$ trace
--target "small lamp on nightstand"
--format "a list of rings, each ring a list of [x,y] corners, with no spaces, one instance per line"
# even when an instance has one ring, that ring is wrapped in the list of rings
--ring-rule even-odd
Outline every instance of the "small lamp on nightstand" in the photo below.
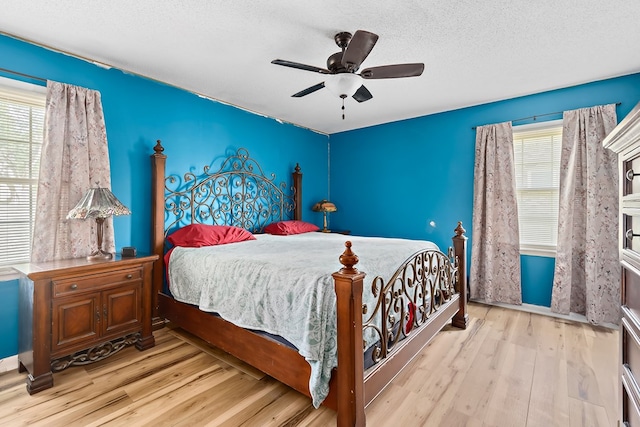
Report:
[[[319,202],[315,204],[311,209],[315,212],[323,212],[323,227],[322,232],[331,232],[327,227],[327,213],[336,212],[337,208],[335,204],[325,199],[324,199]]]
[[[80,219],[95,218],[97,226],[97,250],[87,257],[88,260],[105,260],[113,258],[113,254],[103,251],[102,246],[104,220],[111,216],[130,215],[131,211],[118,200],[108,188],[90,188],[84,195],[78,203],[68,214],[66,219]]]

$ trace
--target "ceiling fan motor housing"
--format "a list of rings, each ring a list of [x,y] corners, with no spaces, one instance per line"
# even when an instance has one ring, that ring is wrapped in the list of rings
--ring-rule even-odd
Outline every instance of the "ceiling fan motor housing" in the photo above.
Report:
[[[338,52],[331,55],[327,60],[327,69],[333,73],[349,72],[342,63],[343,52]]]
[[[335,35],[334,38],[336,45],[341,48],[341,52],[338,52],[330,56],[327,60],[327,69],[333,73],[352,72],[358,71],[355,69],[350,71],[342,64],[342,60],[344,52],[352,38],[352,34],[349,32],[340,32]]]
[[[346,49],[346,48],[350,41],[353,35],[349,32],[340,32],[340,33],[335,34],[334,39],[336,43],[342,50]]]

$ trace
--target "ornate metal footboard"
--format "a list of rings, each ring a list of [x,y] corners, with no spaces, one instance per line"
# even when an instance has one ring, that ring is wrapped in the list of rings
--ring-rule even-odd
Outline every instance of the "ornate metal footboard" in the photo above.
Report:
[[[375,306],[369,308],[365,302],[363,306],[363,335],[365,339],[365,349],[367,346],[366,341],[375,342],[370,361],[364,361],[367,366],[370,362],[377,363],[388,356],[399,342],[410,335],[413,331],[429,321],[430,317],[444,304],[450,301],[456,291],[458,267],[458,261],[451,247],[447,255],[438,250],[425,250],[416,253],[401,265],[389,280],[385,281],[381,276],[375,277],[371,285],[371,291],[376,299]]]

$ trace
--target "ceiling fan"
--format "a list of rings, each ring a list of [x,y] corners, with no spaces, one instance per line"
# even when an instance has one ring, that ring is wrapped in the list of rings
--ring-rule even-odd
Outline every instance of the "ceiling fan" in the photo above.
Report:
[[[378,39],[378,35],[364,30],[358,30],[353,35],[348,32],[341,32],[335,35],[334,39],[341,51],[331,55],[327,60],[327,69],[280,59],[273,60],[272,64],[280,65],[318,73],[328,75],[326,80],[292,95],[292,97],[302,97],[326,87],[343,100],[343,120],[344,118],[344,99],[351,96],[358,102],[364,102],[374,97],[362,83],[362,79],[381,79],[420,76],[424,69],[424,63],[413,63],[386,65],[368,68],[357,74],[360,66],[372,50]]]

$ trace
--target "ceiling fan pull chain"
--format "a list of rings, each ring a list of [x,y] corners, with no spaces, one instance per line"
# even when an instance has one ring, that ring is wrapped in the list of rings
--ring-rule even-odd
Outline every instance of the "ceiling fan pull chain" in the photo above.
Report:
[[[342,103],[342,119],[345,120],[345,113],[344,115],[345,108],[344,104],[346,96],[345,95],[341,95]]]

